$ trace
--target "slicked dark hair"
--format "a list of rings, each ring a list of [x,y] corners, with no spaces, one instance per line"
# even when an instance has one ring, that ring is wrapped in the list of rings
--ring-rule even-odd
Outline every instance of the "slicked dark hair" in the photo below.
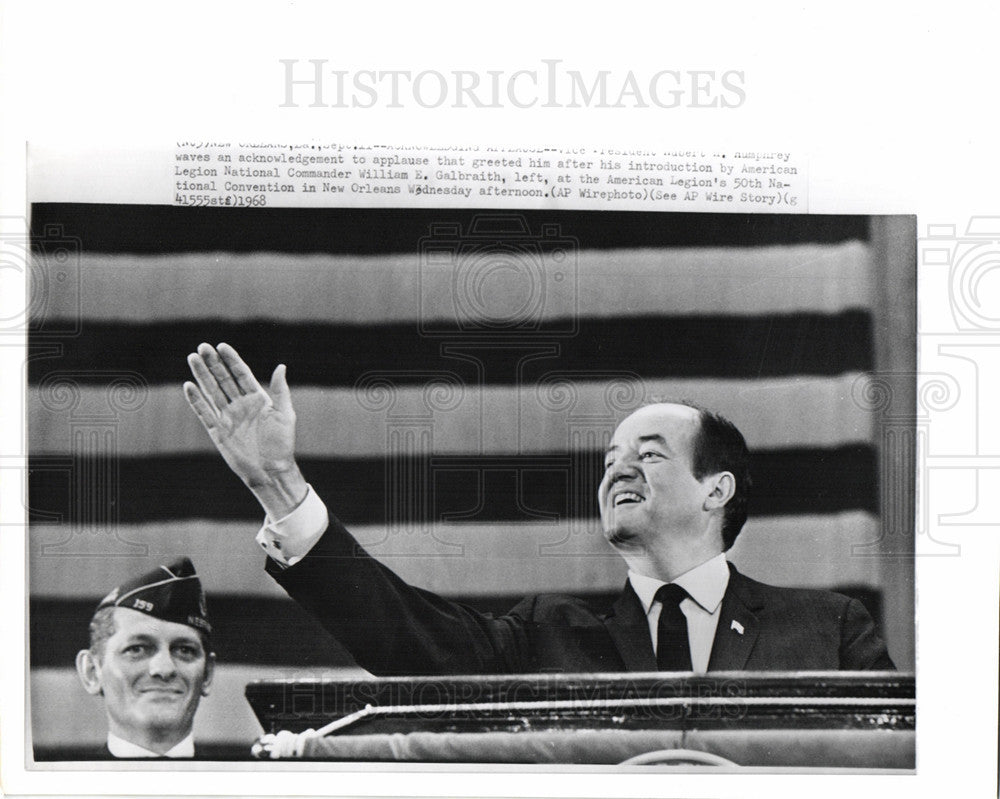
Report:
[[[699,480],[708,475],[727,471],[732,473],[735,479],[734,495],[727,503],[724,509],[722,530],[723,550],[727,551],[733,546],[747,519],[749,494],[752,486],[749,464],[749,451],[743,435],[730,420],[691,401],[682,399],[655,399],[651,404],[675,404],[690,407],[698,413],[700,424],[693,443],[692,460],[692,474]]]

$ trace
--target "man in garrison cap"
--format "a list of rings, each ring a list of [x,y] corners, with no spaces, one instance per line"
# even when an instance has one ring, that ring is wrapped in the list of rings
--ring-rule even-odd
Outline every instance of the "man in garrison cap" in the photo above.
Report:
[[[90,647],[77,653],[76,668],[87,693],[102,696],[109,727],[107,750],[115,758],[182,758],[195,756],[192,725],[201,697],[207,696],[213,677],[215,657],[210,644],[211,631],[204,592],[191,560],[183,557],[169,565],[160,566],[113,589],[99,604],[90,624]]]

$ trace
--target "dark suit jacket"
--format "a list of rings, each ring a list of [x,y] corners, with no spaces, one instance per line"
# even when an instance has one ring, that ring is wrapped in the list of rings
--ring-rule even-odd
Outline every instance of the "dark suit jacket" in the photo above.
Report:
[[[269,560],[266,569],[296,601],[314,615],[353,656],[360,666],[377,675],[487,674],[557,671],[572,672],[656,671],[656,663],[644,610],[629,584],[608,613],[596,613],[585,601],[565,595],[539,595],[526,598],[505,615],[493,618],[410,585],[367,554],[339,522],[331,517],[329,529],[306,557],[286,570]],[[748,578],[731,566],[731,577],[724,597],[708,670],[854,670],[894,668],[870,616],[859,601],[831,592],[771,587]]]

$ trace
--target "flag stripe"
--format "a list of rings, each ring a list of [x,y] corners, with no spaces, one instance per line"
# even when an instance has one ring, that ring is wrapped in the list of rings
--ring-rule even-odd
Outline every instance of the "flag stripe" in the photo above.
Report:
[[[652,247],[721,246],[749,247],[802,242],[833,243],[849,240],[869,240],[869,219],[863,216],[842,216],[762,214],[720,214],[550,210],[488,212],[466,209],[327,208],[319,209],[194,208],[154,205],[38,203],[32,205],[31,230],[36,251],[68,240],[92,252],[161,253],[176,252],[256,252],[380,254],[415,251],[435,226],[455,226],[469,239],[475,219],[480,238],[537,241],[543,238],[543,226],[556,227],[559,236],[574,238],[583,247],[627,247],[639,244]],[[450,239],[454,236],[438,232],[434,239]]]
[[[718,411],[735,421],[751,447],[768,445],[774,448],[789,446],[824,447],[871,440],[871,413],[855,398],[868,396],[871,386],[867,375],[851,373],[835,377],[791,377],[744,381],[719,379],[590,381],[557,374],[535,386],[462,387],[457,390],[443,382],[424,387],[373,382],[363,389],[328,389],[310,386],[292,388],[297,417],[297,454],[306,457],[321,457],[333,452],[344,458],[375,455],[386,449],[397,420],[424,418],[432,430],[425,443],[430,453],[455,454],[481,451],[502,454],[580,450],[594,444],[579,434],[584,419],[598,435],[603,424],[606,436],[629,410],[656,397],[687,398]],[[35,455],[69,454],[76,445],[80,421],[114,413],[114,436],[94,440],[87,451],[111,450],[121,456],[215,452],[214,446],[177,386],[153,385],[135,407],[117,411],[110,403],[106,386],[75,386],[70,405],[61,397],[59,381],[43,388],[32,387],[28,397],[31,450]],[[760,410],[748,415],[748,405]]]
[[[503,521],[514,522],[593,517],[603,461],[603,452],[510,456],[414,456],[401,449],[396,458],[301,459],[302,471],[345,523],[412,523],[436,520]],[[30,518],[35,522],[61,519],[91,521],[93,513],[113,514],[120,523],[202,517],[217,519],[255,519],[255,504],[219,456],[204,455],[125,458],[82,456],[32,456],[29,465]],[[866,444],[834,448],[761,451],[753,452],[751,466],[755,483],[750,512],[765,516],[862,510],[876,512],[877,488],[874,450]]]
[[[443,321],[471,311],[514,312],[525,302],[535,318],[694,314],[757,315],[806,311],[832,313],[870,305],[870,257],[865,244],[855,241],[831,245],[805,244],[740,250],[728,248],[582,250],[557,261],[529,252],[508,251],[489,260],[480,253],[458,255],[442,267],[416,253],[372,256],[208,252],[139,256],[83,253],[80,258],[51,264],[64,278],[47,280],[44,297],[47,317],[142,323],[166,319],[258,319],[353,324]],[[485,299],[475,292],[495,292]],[[615,275],[628,275],[628,280],[614,280]]]
[[[626,569],[619,555],[606,543],[598,519],[516,524],[451,524],[399,526],[352,524],[349,530],[368,551],[410,583],[439,593],[474,597],[521,596],[541,591],[570,593],[613,592],[623,584]],[[265,599],[282,599],[285,592],[263,572],[264,557],[253,539],[262,520],[262,512],[255,521],[239,522],[199,519],[118,526],[114,532],[92,528],[72,530],[59,525],[34,525],[30,539],[30,591],[33,596],[54,599],[86,599],[92,606],[116,584],[183,555],[191,558],[211,598],[214,594],[244,595]],[[839,584],[879,585],[878,559],[853,556],[855,547],[875,540],[881,528],[873,515],[856,511],[838,514],[751,518],[728,556],[750,576],[778,585],[824,588]]]
[[[557,320],[527,337],[513,334],[504,337],[442,336],[417,331],[412,325],[357,326],[334,324],[295,324],[210,320],[132,325],[87,321],[83,335],[61,341],[57,358],[43,350],[28,361],[29,383],[36,384],[51,374],[67,374],[78,384],[106,384],[120,374],[121,379],[178,385],[188,376],[186,357],[202,340],[225,341],[235,346],[252,368],[263,374],[279,363],[287,363],[290,378],[298,384],[348,387],[376,379],[420,385],[439,379],[473,385],[533,385],[554,372],[570,372],[579,376],[661,378],[723,377],[731,379],[801,375],[835,375],[872,369],[871,317],[864,311],[846,311],[836,315],[810,314],[740,317],[710,316]]]

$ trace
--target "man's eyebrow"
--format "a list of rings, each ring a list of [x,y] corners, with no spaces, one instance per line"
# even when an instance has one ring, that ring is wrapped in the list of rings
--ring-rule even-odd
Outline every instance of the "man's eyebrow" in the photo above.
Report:
[[[672,449],[666,439],[661,434],[649,434],[640,436],[636,439],[641,443],[652,442],[658,443],[672,452]],[[618,450],[620,448],[616,443],[616,445],[609,446],[605,452],[605,456]]]
[[[150,643],[155,642],[155,637],[145,633],[132,633],[124,640],[123,645],[129,645],[137,643]]]
[[[638,440],[641,443],[653,442],[658,444],[665,449],[671,455],[675,452],[666,439],[666,438],[659,434],[647,434],[649,435],[639,436]]]

